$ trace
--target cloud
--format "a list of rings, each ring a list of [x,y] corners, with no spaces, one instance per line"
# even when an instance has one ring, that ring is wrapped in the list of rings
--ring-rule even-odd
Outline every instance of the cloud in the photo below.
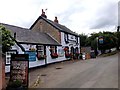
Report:
[[[120,27],[120,2],[119,0],[118,7],[118,24]]]
[[[117,8],[117,3],[113,2],[115,3],[111,2],[107,2],[107,4],[103,5],[103,7],[97,10],[99,11],[97,12],[95,20],[93,21],[90,27],[92,29],[97,29],[105,27],[108,27],[114,25],[115,26],[116,25],[117,27],[117,16],[118,18],[117,14],[118,16],[117,11],[118,13]]]
[[[79,33],[83,32],[88,33],[92,32],[96,30],[96,32],[101,30],[100,29],[106,28],[113,27],[117,25],[117,4],[118,0],[0,0],[1,3],[0,8],[0,22],[10,24],[19,26],[27,28],[29,28],[39,16],[41,13],[41,9],[45,9],[47,8],[46,14],[48,18],[49,19],[54,20],[54,17],[57,16],[60,23],[66,26],[72,30],[78,33]]]

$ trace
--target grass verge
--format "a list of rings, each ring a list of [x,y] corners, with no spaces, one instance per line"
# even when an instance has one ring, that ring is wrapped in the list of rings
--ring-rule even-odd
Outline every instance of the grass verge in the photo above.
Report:
[[[105,57],[113,55],[119,52],[120,51],[115,50],[117,51],[113,51],[113,52],[100,55],[100,56]]]

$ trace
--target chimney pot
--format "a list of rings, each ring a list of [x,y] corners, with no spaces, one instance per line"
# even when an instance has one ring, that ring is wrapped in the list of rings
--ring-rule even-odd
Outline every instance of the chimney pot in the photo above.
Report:
[[[46,16],[44,10],[42,8],[42,12],[41,16],[45,17],[46,18],[48,17]]]
[[[58,23],[57,17],[56,16],[54,22]]]

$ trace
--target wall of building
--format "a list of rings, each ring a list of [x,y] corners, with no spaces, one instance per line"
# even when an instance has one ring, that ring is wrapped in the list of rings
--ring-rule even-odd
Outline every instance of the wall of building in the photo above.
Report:
[[[58,30],[51,25],[47,23],[47,22],[42,19],[40,19],[34,26],[32,29],[32,30],[37,31],[48,33],[53,37],[55,38],[53,39],[55,39],[60,43],[61,43],[60,40],[60,34]]]
[[[63,47],[68,46],[70,49],[73,45],[74,48],[78,47],[80,52],[80,38],[78,36],[78,44],[76,44],[75,40],[76,42],[76,40],[74,35],[68,34],[68,36],[69,40],[72,35],[74,41],[68,41],[70,42],[66,44],[65,39],[65,35],[64,34],[66,33],[62,32],[61,33],[61,44]]]
[[[58,58],[55,58],[53,59],[50,54],[51,54],[50,51],[50,46],[46,46],[45,49],[46,47],[46,54],[47,58],[46,56],[46,61],[45,63],[45,59],[39,60],[38,61],[37,56],[35,61],[29,61],[29,68],[31,68],[44,65],[47,63],[48,64],[56,62],[58,62],[63,61],[68,59],[65,58],[64,47],[60,46],[57,46],[57,48]],[[24,47],[25,51],[29,51],[29,47],[30,49],[31,44],[20,44]],[[24,52],[19,49],[15,46],[14,45],[12,49],[17,50],[19,54],[24,54]],[[7,65],[5,68],[5,72],[10,72],[10,65]],[[33,49],[34,47],[36,51],[36,45],[32,45]]]
[[[64,48],[61,46],[57,46],[57,50],[58,58],[55,58],[53,59],[50,54],[50,46],[47,46],[46,49],[47,53],[46,51],[47,58],[47,62],[48,64],[51,63],[63,61],[68,59],[65,58]]]
[[[36,56],[36,60],[34,61],[29,61],[29,68],[33,68],[33,67],[45,65],[45,59],[41,60],[38,60]],[[12,48],[12,50],[17,50],[18,52],[18,54],[24,54],[26,52],[24,52],[19,48],[17,47],[19,46],[14,45]],[[32,44],[20,44],[24,47],[25,51],[29,51],[30,45]],[[10,65],[6,65],[5,68],[5,72],[10,72]],[[32,45],[32,48],[33,46],[36,50],[36,45]]]

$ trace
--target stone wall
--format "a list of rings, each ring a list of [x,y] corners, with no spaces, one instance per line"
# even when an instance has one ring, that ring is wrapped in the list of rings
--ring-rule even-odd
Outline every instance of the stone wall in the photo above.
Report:
[[[58,30],[54,27],[45,21],[41,19],[34,25],[34,28],[33,26],[32,30],[40,32],[38,31],[47,33],[60,43],[61,43],[61,41],[60,37],[61,39],[60,34],[59,30]]]

